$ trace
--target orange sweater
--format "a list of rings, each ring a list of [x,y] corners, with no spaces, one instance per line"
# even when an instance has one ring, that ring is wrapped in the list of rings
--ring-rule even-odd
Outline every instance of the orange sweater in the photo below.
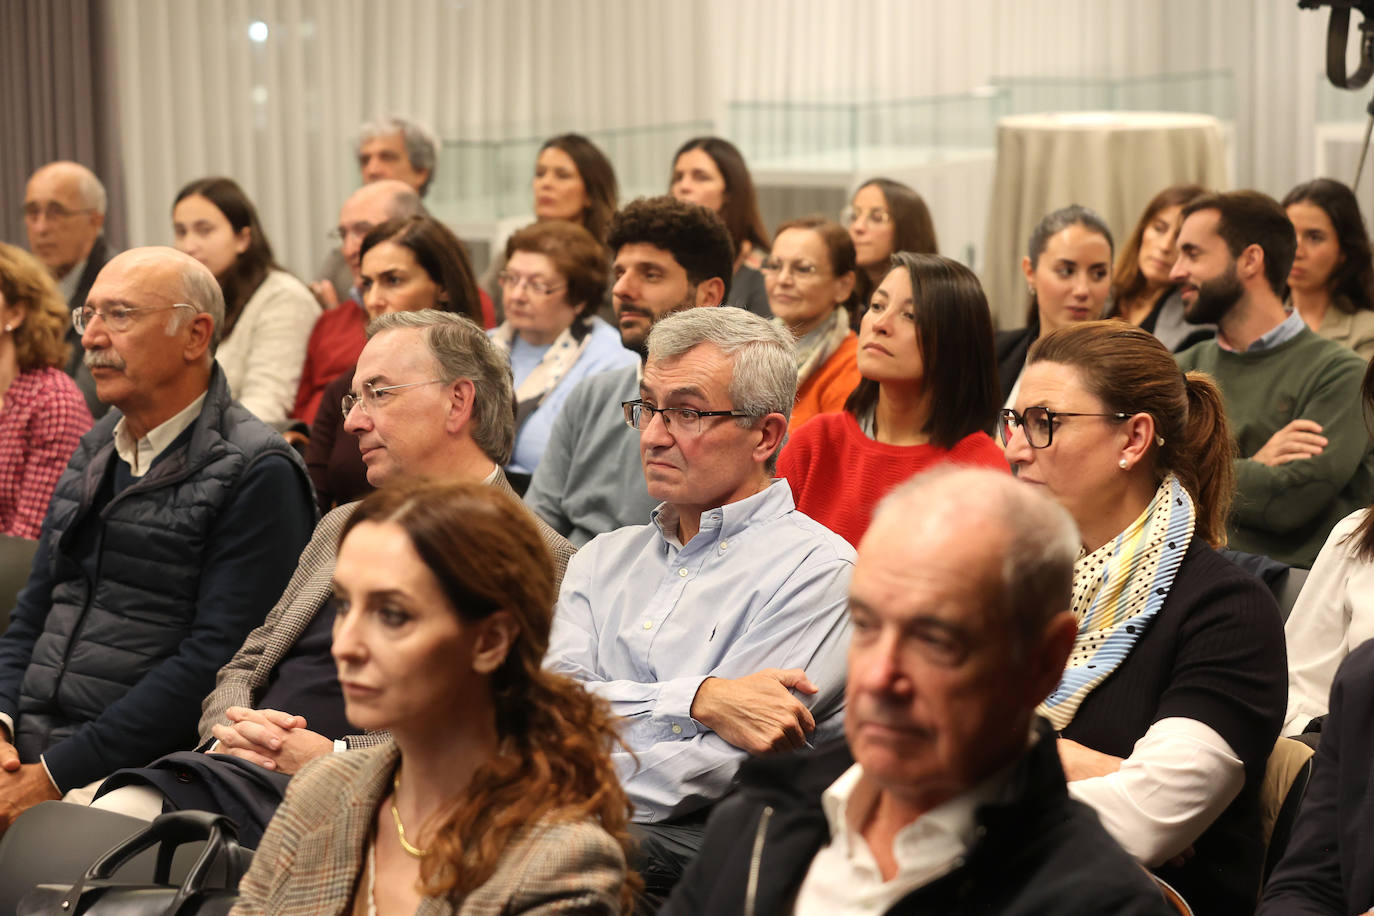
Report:
[[[1010,473],[1002,449],[983,431],[972,433],[947,450],[934,445],[898,446],[878,442],[864,435],[852,413],[842,412],[818,416],[801,428],[787,443],[778,461],[778,476],[788,479],[797,508],[857,546],[869,524],[872,512],[879,500],[900,483],[919,473],[945,463],[988,467]]]
[[[806,421],[819,414],[841,411],[847,399],[861,379],[856,363],[857,345],[857,335],[851,331],[837,350],[800,385],[789,424],[789,434],[795,432]]]

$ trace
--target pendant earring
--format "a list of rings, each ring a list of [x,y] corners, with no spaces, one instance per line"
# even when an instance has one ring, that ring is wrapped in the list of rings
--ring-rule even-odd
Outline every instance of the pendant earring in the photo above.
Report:
[[[1118,463],[1119,467],[1123,470],[1127,470],[1128,464],[1127,459],[1121,458]]]

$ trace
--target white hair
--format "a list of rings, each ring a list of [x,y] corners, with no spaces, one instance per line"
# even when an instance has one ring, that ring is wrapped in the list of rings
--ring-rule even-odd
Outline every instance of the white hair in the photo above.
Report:
[[[180,302],[193,306],[197,313],[208,313],[213,321],[213,330],[209,352],[211,360],[221,340],[225,314],[225,303],[220,285],[209,270],[197,262],[181,263],[180,274],[182,288]],[[184,324],[180,317],[180,310],[175,314],[166,326],[168,335],[175,335]]]
[[[419,190],[421,196],[426,194],[436,174],[439,144],[436,135],[429,127],[417,121],[393,115],[388,115],[362,125],[355,146],[355,156],[360,155],[363,145],[376,138],[397,133],[402,135],[410,165],[416,170],[422,170],[428,173],[426,180]]]

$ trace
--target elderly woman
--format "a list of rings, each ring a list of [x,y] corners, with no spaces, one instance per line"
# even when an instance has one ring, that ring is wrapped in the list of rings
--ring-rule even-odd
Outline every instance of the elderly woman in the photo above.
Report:
[[[509,356],[516,388],[517,437],[511,460],[506,467],[513,480],[527,483],[543,455],[554,422],[569,393],[583,379],[605,371],[634,364],[638,357],[622,345],[619,332],[595,315],[607,287],[609,270],[603,247],[586,229],[570,221],[535,223],[511,235],[506,245],[506,269],[498,276],[505,306],[505,322],[489,333],[496,344]]]
[[[1004,406],[1011,406],[1016,399],[1017,388],[1029,349],[1041,336],[1071,323],[1102,318],[1111,287],[1113,240],[1106,223],[1094,212],[1077,204],[1048,213],[1032,231],[1021,266],[1027,282],[1029,294],[1026,326],[1020,329],[998,332],[995,343],[999,382]]]
[[[817,414],[839,411],[861,379],[856,362],[857,336],[850,328],[850,316],[857,303],[854,293],[856,275],[853,245],[847,232],[838,223],[813,216],[781,224],[775,236],[773,250],[762,266],[769,303],[775,322],[786,328],[797,340],[798,394],[789,425],[789,433]]]
[[[783,449],[777,472],[789,480],[797,507],[856,546],[867,529],[876,503],[893,487],[917,473],[945,463],[980,465],[1006,471],[1004,454],[985,432],[994,425],[998,403],[990,314],[981,287],[971,270],[939,255],[899,253],[865,313],[859,331],[857,365],[863,380],[848,398],[843,412],[819,415],[800,428]]]
[[[760,268],[769,251],[769,240],[759,208],[755,186],[743,156],[733,144],[721,137],[702,136],[689,139],[675,153],[668,191],[675,198],[700,205],[718,214],[725,223],[735,248],[735,268],[730,287],[730,304],[744,308],[766,318],[770,316],[769,302]]]
[[[361,245],[361,296],[370,319],[390,312],[436,309],[464,314],[481,327],[481,307],[473,272],[462,244],[446,226],[428,216],[388,220],[370,231]],[[326,386],[313,426],[305,457],[322,515],[337,506],[357,499],[371,491],[355,437],[343,429],[344,414],[337,408],[353,388],[353,367]]]
[[[1188,323],[1183,316],[1183,303],[1176,284],[1169,277],[1177,257],[1176,243],[1183,206],[1207,192],[1197,184],[1166,187],[1151,199],[1119,256],[1112,280],[1114,300],[1107,317],[1118,317],[1151,332],[1171,351],[1178,352],[1215,335],[1215,326]]]
[[[69,352],[65,337],[70,317],[50,274],[29,253],[0,242],[0,534],[37,540],[54,487],[81,437],[93,424],[81,392],[63,370]]]
[[[627,911],[632,891],[625,878],[629,805],[610,758],[617,731],[608,707],[569,679],[542,670],[555,597],[551,558],[527,511],[497,487],[429,483],[391,486],[366,498],[344,527],[332,584],[336,609],[332,649],[350,723],[362,729],[389,731],[393,740],[376,747],[320,757],[294,777],[243,881],[234,914],[455,913],[615,913]]]
[[[233,180],[214,176],[189,183],[178,192],[173,210],[175,246],[209,268],[220,284],[225,300],[225,322],[215,357],[224,372],[233,396],[265,423],[283,423],[294,403],[309,338],[321,310],[307,287],[277,265],[253,203]]]
[[[931,214],[922,197],[911,187],[891,179],[879,177],[869,180],[857,188],[844,217],[855,249],[858,270],[856,291],[859,303],[866,304],[889,270],[891,256],[898,251],[938,254],[938,242]],[[852,315],[856,330],[860,315]]]
[[[1281,202],[1296,231],[1298,244],[1288,281],[1292,304],[1310,328],[1322,336],[1348,346],[1368,361],[1374,354],[1374,265],[1369,237],[1354,193],[1346,185],[1331,179],[1317,179],[1294,187]]]
[[[1013,471],[1026,483],[1044,487],[1064,505],[1078,525],[1084,551],[1076,567],[1072,610],[1079,620],[1078,638],[1061,683],[1041,709],[1061,735],[1060,754],[1072,793],[1096,809],[1109,833],[1140,860],[1175,886],[1200,914],[1251,911],[1265,854],[1259,831],[1258,798],[1267,760],[1279,731],[1284,703],[1284,644],[1279,614],[1268,589],[1214,552],[1223,539],[1233,483],[1231,438],[1219,389],[1204,373],[1181,373],[1166,347],[1144,330],[1114,320],[1073,324],[1048,334],[1032,348],[1014,407],[1003,411],[1000,430]]]

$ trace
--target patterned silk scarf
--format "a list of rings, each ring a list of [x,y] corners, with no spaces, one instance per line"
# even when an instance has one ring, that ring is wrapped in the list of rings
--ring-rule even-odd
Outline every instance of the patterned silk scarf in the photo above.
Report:
[[[849,315],[846,307],[838,306],[828,321],[796,341],[797,347],[796,352],[798,387],[818,368],[826,362],[841,346],[850,332]],[[786,328],[780,318],[774,318],[774,323],[778,326]]]
[[[591,331],[587,332],[580,341],[574,339],[570,328],[564,330],[549,347],[541,361],[521,383],[516,390],[518,426],[535,410],[575,364],[591,340]],[[507,321],[490,334],[492,340],[509,358],[517,332]]]
[[[1128,656],[1168,596],[1171,586],[1194,530],[1195,511],[1192,499],[1172,474],[1163,481],[1146,510],[1120,535],[1076,561],[1072,610],[1078,621],[1078,634],[1064,674],[1057,688],[1039,707],[1040,714],[1046,716],[1057,731],[1069,725],[1085,697]]]

